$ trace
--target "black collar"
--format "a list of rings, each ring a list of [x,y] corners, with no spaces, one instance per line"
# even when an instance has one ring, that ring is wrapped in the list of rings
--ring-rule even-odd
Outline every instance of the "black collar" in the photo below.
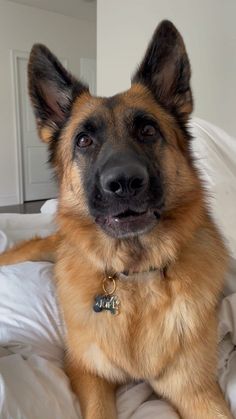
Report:
[[[155,267],[150,267],[149,270],[145,271],[140,271],[142,272],[137,271],[133,271],[125,270],[121,272],[121,274],[128,277],[128,276],[136,274],[143,274],[156,271],[160,271],[163,270]]]
[[[152,272],[159,272],[160,274],[163,278],[166,277],[167,273],[168,266],[167,265],[163,267],[165,268],[150,267],[149,270],[145,271],[135,271],[125,270],[119,273],[116,273],[117,276],[121,275],[126,277],[128,279],[133,276],[135,275],[146,274]]]

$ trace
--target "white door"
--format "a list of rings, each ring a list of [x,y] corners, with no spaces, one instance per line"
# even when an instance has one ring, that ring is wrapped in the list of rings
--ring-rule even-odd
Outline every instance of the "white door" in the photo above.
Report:
[[[21,142],[22,167],[23,183],[23,195],[24,201],[38,200],[52,198],[56,197],[58,190],[56,182],[53,176],[53,172],[48,163],[47,145],[41,142],[38,136],[34,117],[29,98],[27,84],[27,70],[28,58],[17,57],[17,79],[19,103],[20,138]]]
[[[96,60],[91,58],[81,58],[80,61],[80,76],[81,80],[86,82],[89,86],[90,92],[91,94],[96,95]]]

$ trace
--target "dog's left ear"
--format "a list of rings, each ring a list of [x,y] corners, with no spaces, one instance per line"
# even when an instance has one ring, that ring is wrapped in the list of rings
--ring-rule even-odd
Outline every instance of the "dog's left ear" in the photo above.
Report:
[[[132,80],[133,83],[141,83],[149,88],[158,102],[171,112],[180,115],[183,119],[187,119],[193,108],[193,103],[190,85],[190,80],[191,72],[190,65],[183,40],[180,34],[175,27],[170,21],[165,20],[159,24],[148,47],[143,60]]]

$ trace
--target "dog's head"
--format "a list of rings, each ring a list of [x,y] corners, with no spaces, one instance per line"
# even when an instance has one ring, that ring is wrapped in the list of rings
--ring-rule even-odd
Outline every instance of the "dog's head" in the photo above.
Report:
[[[152,234],[154,230],[169,225],[172,218],[196,198],[199,184],[192,162],[186,125],[193,106],[190,85],[190,65],[181,35],[169,21],[164,21],[157,27],[141,64],[132,79],[132,84],[129,90],[109,98],[94,97],[90,95],[88,87],[69,74],[51,52],[43,45],[35,45],[32,50],[29,65],[29,87],[39,133],[42,140],[49,143],[51,158],[60,180],[61,194],[61,205],[66,211],[100,229],[108,236],[117,239],[146,236]]]

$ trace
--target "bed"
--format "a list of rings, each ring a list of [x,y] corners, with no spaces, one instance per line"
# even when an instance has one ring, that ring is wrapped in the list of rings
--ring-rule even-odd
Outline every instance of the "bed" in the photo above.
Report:
[[[79,404],[70,387],[69,381],[63,370],[63,360],[65,328],[57,304],[52,274],[52,264],[47,262],[28,262],[0,268],[0,418],[5,419],[81,419]],[[219,309],[219,351],[218,374],[219,382],[233,413],[236,419],[236,222],[235,211],[236,189],[236,141],[218,128],[200,119],[193,119],[190,128],[194,137],[193,146],[197,164],[201,169],[201,175],[209,191],[209,197],[213,214],[224,234],[231,252],[231,264],[227,275],[225,289]],[[169,419],[179,418],[167,402],[159,399],[145,382],[137,382],[121,387],[117,393],[118,419],[152,419],[156,418]],[[57,201],[48,201],[43,207],[40,214],[0,214],[0,252],[19,240],[37,235],[46,236],[56,229],[53,219]]]

